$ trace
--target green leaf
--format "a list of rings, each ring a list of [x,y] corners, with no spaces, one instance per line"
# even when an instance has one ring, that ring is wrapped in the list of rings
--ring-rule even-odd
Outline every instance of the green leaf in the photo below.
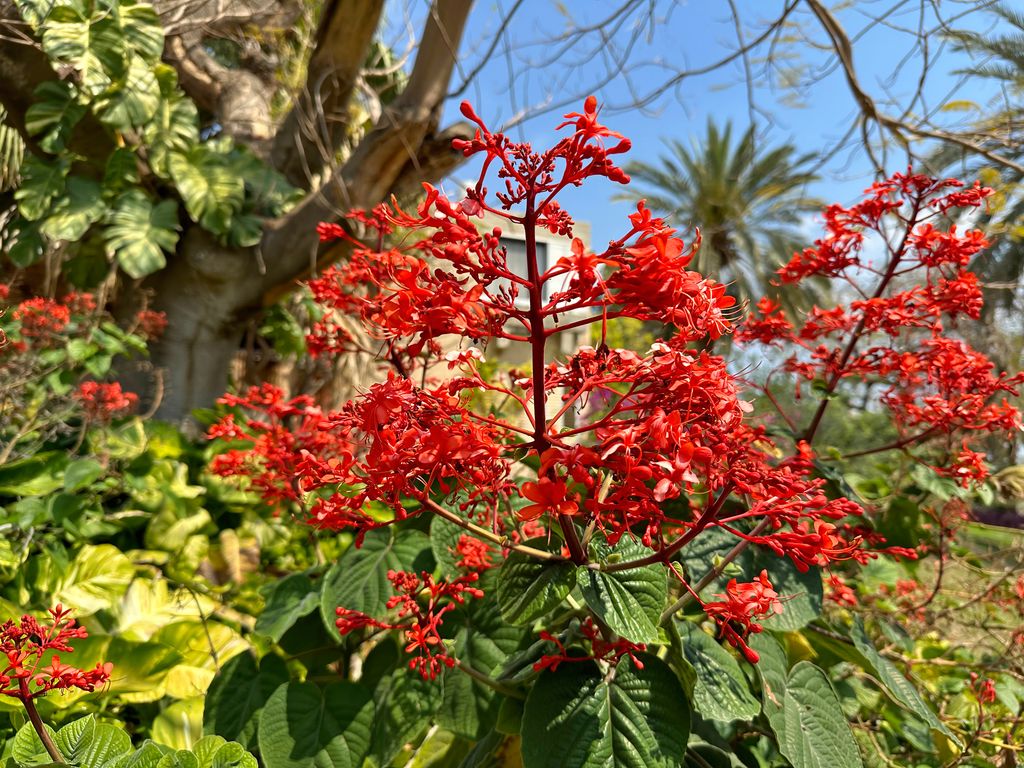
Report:
[[[693,623],[681,620],[678,624],[680,631],[684,658],[693,667],[695,674],[693,697],[695,707],[702,717],[727,722],[735,720],[748,720],[760,713],[761,708],[736,658],[710,636]]]
[[[7,234],[3,247],[11,261],[15,266],[23,268],[35,263],[44,253],[46,244],[37,224],[23,220],[13,224]]]
[[[795,768],[862,768],[861,756],[835,692],[823,671],[806,660],[794,665],[787,678],[781,710],[767,710],[770,724],[777,737],[780,750]]]
[[[124,190],[139,182],[140,178],[138,166],[138,159],[133,151],[126,147],[120,147],[111,153],[107,161],[104,173],[103,186],[105,190]]]
[[[368,532],[359,548],[351,546],[325,574],[321,591],[321,615],[328,632],[336,635],[336,608],[341,607],[362,612],[372,616],[381,616],[386,610],[386,602],[394,593],[387,576],[388,570],[423,570],[422,558],[429,555],[430,540],[423,532],[411,530],[394,531],[389,527]]]
[[[165,200],[154,206],[141,190],[131,190],[118,198],[106,231],[107,244],[124,271],[133,278],[140,278],[162,269],[166,264],[164,252],[172,252],[177,244],[179,225],[177,214],[177,204],[172,200]]]
[[[152,5],[147,3],[132,3],[123,2],[119,5],[118,12],[125,47],[133,52],[150,65],[159,65],[164,49],[164,37],[163,28],[159,17]]]
[[[54,736],[54,742],[61,754],[66,758],[69,763],[76,764],[81,763],[87,750],[94,739],[96,731],[96,723],[95,716],[90,715],[74,721],[60,728]]]
[[[37,87],[33,94],[33,100],[25,115],[25,127],[28,133],[36,138],[40,147],[45,151],[54,154],[61,152],[65,147],[73,128],[86,112],[86,107],[77,101],[76,95],[68,83],[57,80],[48,80]]]
[[[159,86],[152,68],[138,56],[132,56],[126,69],[124,76],[113,83],[96,99],[95,106],[101,121],[121,131],[126,131],[133,128],[146,125],[156,113],[161,99]]]
[[[184,202],[190,218],[212,233],[223,236],[228,234],[233,215],[241,210],[244,200],[244,184],[242,179],[234,175],[218,154],[204,145],[194,148],[186,154],[176,153],[170,155],[169,162],[170,174]]]
[[[256,659],[252,653],[241,653],[223,666],[208,690],[204,712],[204,733],[216,734],[251,748],[256,745],[257,725],[264,706],[274,691],[283,684],[288,682],[289,674],[282,659],[274,654],[265,655],[257,667]]]
[[[310,578],[303,573],[295,573],[272,583],[262,590],[266,598],[266,604],[255,625],[255,632],[270,637],[274,642],[278,642],[284,634],[300,618],[316,610],[319,604],[319,591]]]
[[[70,3],[54,7],[42,25],[42,47],[51,59],[73,66],[78,72],[83,89],[90,95],[96,95],[124,72],[124,40],[114,15],[100,4],[91,13],[87,12],[84,5]]]
[[[669,667],[656,657],[640,654],[644,668],[639,670],[628,657],[622,657],[612,674],[605,674],[591,661],[563,663],[555,671],[547,670],[539,677],[526,702],[522,730],[522,756],[525,768],[677,768],[683,759],[690,729],[690,706],[681,685]]]
[[[26,722],[15,735],[11,744],[11,755],[20,766],[50,764],[52,761],[31,723]],[[55,734],[52,728],[48,725],[44,724],[45,731],[53,738]]]
[[[756,667],[762,683],[762,703],[765,714],[770,717],[783,706],[789,664],[785,649],[769,632],[751,636],[748,641],[749,645],[760,657]]]
[[[39,220],[49,213],[52,201],[64,192],[67,176],[70,166],[70,159],[63,157],[48,161],[40,159],[34,155],[28,155],[21,166],[21,181],[13,196],[18,203],[19,212],[27,219],[31,221]]]
[[[665,608],[667,597],[667,578],[664,568],[658,563],[628,570],[604,571],[584,566],[577,568],[577,581],[587,605],[597,617],[619,635],[635,643],[658,643],[660,635],[659,628],[661,612]],[[633,560],[648,555],[650,550],[624,536],[613,549],[602,543],[596,547],[598,551],[597,561],[601,563]]]
[[[177,85],[177,75],[172,67],[165,65],[157,65],[154,70],[162,97],[153,119],[143,128],[144,138],[149,154],[148,158],[150,166],[157,175],[165,179],[170,179],[169,161],[172,154],[185,154],[199,142],[198,114],[195,104],[181,92]]]
[[[864,656],[876,679],[881,682],[887,694],[897,702],[920,718],[931,728],[951,739],[959,746],[960,742],[937,716],[925,701],[917,689],[898,669],[890,660],[880,654],[871,641],[866,632],[861,618],[857,616],[851,629],[851,637],[857,650]]]
[[[68,461],[67,453],[59,451],[48,451],[7,463],[0,467],[0,494],[22,497],[47,495],[63,487],[63,473]]]
[[[97,723],[94,728],[92,736],[87,745],[83,747],[78,765],[82,768],[98,768],[115,759],[132,751],[131,739],[125,731],[110,724],[102,723]]]
[[[88,615],[103,609],[112,607],[125,592],[134,575],[134,567],[130,560],[115,547],[109,544],[86,545],[80,550],[54,591],[53,602],[59,602],[80,615]]]
[[[574,565],[568,561],[544,562],[512,550],[499,570],[496,595],[502,616],[505,620],[518,625],[526,624],[547,613],[562,603],[575,585]],[[545,538],[535,538],[524,543],[539,549],[545,549]]]
[[[387,767],[407,743],[417,741],[426,730],[441,701],[443,678],[427,680],[403,667],[379,683],[373,695],[376,703],[368,761],[381,768]]]
[[[154,742],[179,750],[190,750],[202,735],[203,696],[196,697],[175,701],[163,709],[153,721],[151,734]],[[198,758],[190,754],[187,763],[195,762],[198,768]]]
[[[823,601],[823,588],[819,569],[812,569],[802,574],[789,559],[777,556],[768,549],[754,545],[748,548],[732,563],[732,570],[710,583],[701,595],[706,599],[715,599],[714,595],[724,593],[728,580],[734,576],[740,581],[751,581],[765,569],[773,586],[783,600],[783,612],[766,617],[760,621],[767,630],[786,631],[800,629],[820,615]],[[720,528],[712,528],[701,533],[682,552],[684,566],[692,584],[698,581],[714,566],[717,559],[725,556],[739,541],[735,536]]]
[[[260,753],[267,768],[360,768],[370,742],[374,711],[370,695],[363,687],[350,683],[337,683],[322,689],[311,683],[292,682],[281,686],[268,700],[260,717],[258,732]]]
[[[51,211],[40,227],[41,232],[53,240],[76,241],[83,237],[91,225],[100,219],[106,210],[106,206],[103,200],[99,183],[93,180],[75,176],[67,178],[66,192],[54,201]]]
[[[64,487],[66,491],[73,491],[81,489],[91,484],[103,474],[104,470],[103,466],[96,460],[87,458],[72,461],[65,470],[64,479]]]
[[[213,753],[212,758],[206,768],[258,768],[258,763],[255,757],[237,743],[224,743]],[[205,737],[197,743],[196,748],[197,753],[200,746],[209,739],[215,737]]]

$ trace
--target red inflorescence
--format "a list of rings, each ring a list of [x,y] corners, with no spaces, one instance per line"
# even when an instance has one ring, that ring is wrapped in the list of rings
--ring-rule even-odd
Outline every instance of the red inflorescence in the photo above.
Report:
[[[120,384],[116,382],[108,383],[101,383],[93,381],[86,381],[78,386],[75,396],[82,405],[88,420],[104,423],[128,413],[138,404],[138,396],[133,393],[123,391]]]
[[[387,609],[396,611],[397,617],[394,622],[381,621],[360,612],[340,607],[336,609],[336,626],[342,635],[367,627],[403,631],[407,642],[406,652],[415,655],[408,664],[410,668],[418,671],[424,679],[435,679],[443,667],[453,667],[456,662],[449,654],[441,633],[444,615],[471,597],[478,598],[483,596],[483,592],[473,585],[480,576],[475,572],[447,582],[435,580],[431,574],[424,572],[419,576],[409,572],[389,571],[387,575],[397,594],[388,600]]]
[[[911,556],[914,552],[890,547],[858,519],[863,510],[849,499],[829,497],[812,447],[819,418],[795,440],[789,458],[764,427],[750,423],[741,381],[700,344],[731,332],[739,310],[724,286],[691,269],[700,233],[688,244],[640,202],[619,239],[592,253],[573,235],[574,221],[555,199],[562,191],[598,177],[629,183],[614,161],[630,142],[600,123],[597,102],[591,98],[559,127],[569,132],[543,152],[490,130],[467,103],[462,113],[478,127],[473,138],[455,142],[458,151],[483,158],[480,178],[457,203],[429,184],[415,212],[392,204],[353,213],[346,225],[324,224],[317,229],[323,242],[344,239],[352,254],[309,284],[325,313],[308,340],[318,355],[364,349],[338,319],[356,317],[376,344],[389,376],[333,412],[268,386],[222,399],[230,412],[209,431],[229,448],[212,463],[219,475],[246,477],[273,505],[298,507],[318,527],[366,532],[444,504],[475,533],[458,547],[459,566],[475,572],[540,530],[554,532],[563,556],[583,565],[591,556],[572,531],[615,542],[627,535],[652,550],[647,561],[666,563],[700,533],[713,527],[790,559],[801,571],[848,559],[863,561],[881,551]],[[942,332],[958,313],[976,318],[981,305],[977,281],[963,266],[986,244],[978,232],[938,227],[940,215],[980,205],[990,190],[899,173],[872,187],[864,201],[850,208],[831,206],[825,212],[827,235],[779,270],[782,282],[878,275],[878,286],[847,306],[813,310],[799,323],[766,298],[736,336],[740,341],[796,345],[802,350],[784,366],[800,378],[820,381],[829,396],[846,377],[881,379],[890,384],[884,399],[908,440],[937,438],[1017,428],[1020,416],[1003,400],[1021,379],[996,373],[985,357]],[[392,623],[339,608],[341,631],[368,626],[406,631],[415,666],[429,676],[448,663],[439,633],[438,583],[406,574],[396,580],[405,620]],[[730,583],[725,599],[705,606],[727,637],[752,658],[742,638],[759,627],[753,619],[782,608],[764,573],[755,583]],[[658,321],[673,331],[644,353],[608,347],[606,326],[615,318]],[[526,374],[493,375],[478,350],[489,342],[527,344],[532,364]],[[544,346],[560,334],[589,325],[600,331],[594,344],[551,362]],[[892,236],[892,220],[905,236],[881,266],[862,263],[863,245],[872,229]],[[502,242],[502,229],[481,223],[484,214],[525,231],[526,267],[517,267]],[[542,229],[567,238],[569,255],[544,266],[537,260],[536,235]],[[593,657],[613,657],[636,650],[602,631],[582,635]],[[978,455],[964,443],[951,472],[964,482],[980,478]],[[927,337],[901,350],[894,341],[908,332]],[[912,269],[922,270],[923,285],[907,286]],[[475,542],[482,529],[491,536],[487,553]],[[861,349],[858,341],[881,336],[885,343]],[[431,594],[424,610],[410,590]],[[515,416],[492,407],[508,403]],[[496,193],[485,185],[496,176]]]
[[[45,624],[28,615],[23,616],[18,624],[11,620],[0,626],[0,653],[4,659],[0,679],[0,694],[27,702],[52,690],[64,690],[75,688],[90,691],[110,680],[112,663],[102,663],[90,670],[82,670],[63,663],[55,652],[72,653],[71,641],[87,637],[87,631],[70,618],[70,611],[58,605],[50,611],[50,622]],[[49,664],[43,665],[43,657],[50,654]]]

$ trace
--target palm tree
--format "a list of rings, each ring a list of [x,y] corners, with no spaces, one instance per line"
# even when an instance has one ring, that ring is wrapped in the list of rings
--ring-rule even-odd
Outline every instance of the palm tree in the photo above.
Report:
[[[796,156],[796,148],[789,144],[769,148],[756,142],[753,128],[748,129],[735,144],[729,122],[721,129],[709,118],[706,137],[691,148],[674,139],[664,141],[668,152],[660,156],[658,163],[632,162],[625,169],[638,184],[617,199],[647,200],[648,207],[680,225],[700,228],[704,239],[695,264],[696,270],[732,284],[731,292],[739,298],[755,300],[767,292],[775,270],[796,251],[807,245],[798,227],[807,213],[820,209],[821,203],[807,195],[806,186],[818,177],[809,170],[810,155]],[[794,296],[783,296],[792,304]]]

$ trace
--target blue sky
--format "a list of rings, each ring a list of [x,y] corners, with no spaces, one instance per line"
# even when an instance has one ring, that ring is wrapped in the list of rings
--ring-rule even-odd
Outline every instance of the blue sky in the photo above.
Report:
[[[727,55],[736,48],[737,35],[728,0],[691,0],[675,3],[663,2],[657,23],[646,28],[628,58],[630,76],[595,65],[566,66],[581,57],[579,46],[560,57],[558,64],[545,64],[555,45],[536,44],[573,27],[595,23],[620,3],[591,0],[525,0],[507,30],[497,38],[497,51],[482,67],[464,93],[484,118],[499,125],[527,106],[594,92],[606,106],[603,122],[633,139],[632,159],[657,160],[663,136],[687,140],[703,133],[709,115],[722,123],[729,118],[740,131],[750,124],[750,115],[742,68],[738,62],[708,75],[689,79],[642,110],[621,108],[635,102],[635,90],[652,89],[667,80],[669,69],[699,66]],[[762,140],[770,143],[793,142],[803,151],[825,152],[839,141],[857,114],[841,72],[836,70],[800,94],[756,76],[755,99],[765,114],[755,115]],[[889,99],[901,104],[917,85],[921,56],[911,54],[899,76],[894,72],[909,51],[911,36],[903,30],[919,25],[918,0],[909,0],[881,26],[867,18],[892,6],[897,0],[856,0],[836,13],[850,35],[864,32],[856,42],[855,61],[863,85],[883,105]],[[629,205],[610,201],[614,185],[597,181],[562,201],[577,218],[591,221],[596,248],[621,233]],[[979,87],[977,81],[959,89],[953,71],[966,60],[943,49],[939,36],[929,38],[929,52],[935,59],[925,90],[930,106],[951,97],[984,103],[997,95],[993,86]],[[833,158],[822,170],[823,179],[809,191],[824,199],[850,203],[871,180],[870,164],[863,154],[844,152]],[[514,0],[478,0],[464,38],[461,65],[463,74],[471,72],[496,38],[501,11],[512,6]],[[748,41],[782,10],[784,0],[734,0]],[[549,142],[563,109],[518,123],[509,134],[541,146]],[[794,55],[785,62],[814,69],[827,66],[827,57],[803,42],[780,48]],[[802,3],[791,17],[813,40],[824,40],[815,20]],[[613,44],[600,47],[603,55],[626,42],[629,26],[605,32]],[[990,29],[992,16],[977,13],[959,20],[956,25]],[[980,3],[945,1],[938,5],[951,16]],[[905,167],[906,155],[895,151],[888,159],[889,171]],[[447,104],[445,122],[458,118],[458,97]],[[471,178],[472,167],[463,167],[454,178]],[[1015,0],[1008,5],[1024,9],[1024,0]],[[963,119],[959,112],[938,119]],[[450,182],[445,187],[454,194],[457,186]],[[607,77],[608,82],[597,88],[594,83]]]

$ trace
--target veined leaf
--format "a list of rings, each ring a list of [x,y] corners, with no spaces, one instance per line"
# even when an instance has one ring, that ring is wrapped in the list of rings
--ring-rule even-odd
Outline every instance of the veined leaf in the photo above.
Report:
[[[91,226],[101,218],[106,210],[99,183],[93,180],[71,175],[67,180],[66,190],[63,195],[55,200],[49,216],[45,218],[40,226],[41,232],[51,239],[74,242],[82,238]]]
[[[735,720],[748,720],[759,714],[761,708],[737,660],[713,638],[691,622],[683,621],[677,623],[680,628],[683,656],[695,671],[694,704],[702,717],[727,722]]]
[[[25,127],[29,134],[35,137],[42,149],[50,153],[57,153],[64,149],[73,127],[86,112],[86,107],[80,103],[70,85],[62,81],[46,81],[36,88],[33,95],[33,100],[25,115]]]
[[[555,670],[542,672],[526,701],[522,729],[522,755],[524,768],[677,768],[683,760],[690,728],[691,710],[681,684],[667,665],[656,657],[640,654],[644,669],[639,669],[629,657],[622,657],[612,674],[605,674],[591,661],[564,663]]]
[[[124,76],[111,84],[97,99],[96,106],[100,119],[105,123],[119,130],[126,130],[148,124],[158,109],[161,97],[158,83],[150,65],[137,56],[132,55],[129,60]]]
[[[42,24],[42,47],[50,58],[62,63],[71,65],[78,71],[84,92],[95,97],[114,80],[124,75],[125,57],[124,39],[115,17],[110,8],[100,4],[91,14],[81,3],[71,2],[55,6]]]
[[[106,231],[107,244],[120,265],[132,278],[139,278],[157,271],[166,265],[164,251],[172,252],[177,242],[179,225],[176,212],[177,206],[173,200],[165,200],[154,206],[140,190],[130,190],[117,199],[111,218],[111,222]]]
[[[667,577],[664,568],[658,564],[617,571],[604,571],[583,566],[577,568],[577,581],[588,607],[616,633],[635,643],[656,643],[659,639],[660,615],[667,600]],[[602,543],[598,547],[598,562],[608,562],[614,557],[621,561],[638,559],[651,552],[640,544],[624,537],[613,549]]]
[[[20,212],[27,220],[34,221],[40,219],[47,215],[53,200],[65,191],[66,179],[70,166],[70,159],[60,158],[49,161],[43,160],[31,154],[23,162],[20,170],[21,182],[14,194]]]
[[[512,550],[499,570],[496,595],[502,616],[508,622],[521,625],[536,619],[560,605],[575,585],[574,565],[566,560],[546,563]],[[538,538],[525,542],[532,547],[544,549],[545,539]]]

